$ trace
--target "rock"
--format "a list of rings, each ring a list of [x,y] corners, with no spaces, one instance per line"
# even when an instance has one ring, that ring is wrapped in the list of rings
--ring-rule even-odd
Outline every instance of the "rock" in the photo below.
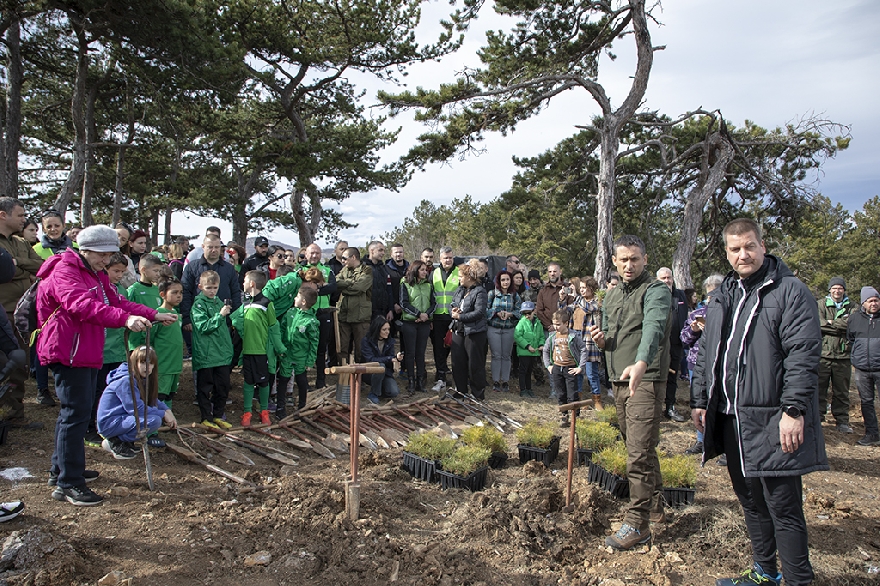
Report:
[[[126,497],[131,495],[131,491],[128,487],[124,486],[113,486],[108,490],[108,494],[115,496],[122,497]]]
[[[247,567],[262,566],[267,566],[272,560],[272,555],[266,551],[260,551],[246,557],[243,564]]]
[[[98,586],[118,586],[126,581],[125,574],[122,572],[117,570],[108,573],[101,578],[97,582]]]
[[[0,553],[0,571],[4,571],[11,568],[13,565],[16,557],[25,544],[18,531],[15,531],[10,534],[3,543],[2,550]]]
[[[297,474],[297,467],[289,465],[283,465],[280,471],[280,476],[284,477],[285,476],[293,476]]]
[[[665,560],[670,563],[682,563],[683,561],[681,557],[675,552],[669,551],[671,552],[666,552],[665,556]]]
[[[221,556],[223,557],[226,562],[232,562],[233,558],[234,557],[232,552],[228,549],[224,549],[220,551]]]

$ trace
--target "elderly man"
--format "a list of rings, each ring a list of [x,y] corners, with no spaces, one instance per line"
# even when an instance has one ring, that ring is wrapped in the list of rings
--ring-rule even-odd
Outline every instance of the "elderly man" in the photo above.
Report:
[[[621,431],[628,451],[627,474],[630,486],[630,503],[620,529],[605,539],[607,545],[617,550],[628,550],[652,541],[650,523],[665,521],[661,492],[662,482],[656,448],[659,441],[659,431],[669,363],[670,317],[671,295],[669,289],[646,270],[648,258],[644,243],[637,236],[625,235],[614,242],[612,259],[622,278],[622,283],[606,294],[602,309],[602,325],[591,327],[590,332],[597,347],[604,349]]]
[[[693,377],[691,402],[694,425],[704,433],[704,462],[721,453],[726,454],[729,476],[743,510],[753,552],[753,565],[739,577],[716,580],[716,586],[751,584],[779,585],[782,575],[778,572],[777,552],[787,586],[809,585],[815,576],[809,559],[807,529],[803,508],[802,475],[813,471],[829,469],[818,411],[818,366],[821,353],[821,333],[814,299],[808,288],[796,278],[780,258],[767,254],[758,224],[749,218],[731,221],[722,231],[727,258],[734,272],[728,275],[707,306],[706,320]]]
[[[670,334],[670,363],[667,381],[664,414],[666,418],[679,423],[685,422],[686,418],[678,413],[675,408],[675,402],[678,383],[678,377],[683,350],[680,334],[688,315],[688,305],[686,296],[682,290],[675,288],[672,270],[667,267],[662,267],[657,270],[657,279],[661,281],[670,289],[672,297],[672,324]]]
[[[521,269],[522,263],[518,255],[513,254],[506,257],[506,264],[505,271],[512,273]]]
[[[857,308],[846,295],[846,287],[844,279],[838,276],[831,279],[829,283],[829,294],[818,302],[820,326],[823,335],[822,342],[822,355],[819,366],[819,408],[820,418],[824,419],[828,404],[828,389],[830,381],[832,390],[831,411],[835,419],[838,432],[849,434],[855,433],[849,422],[849,390],[852,369],[850,359],[850,347],[846,337],[848,317]]]

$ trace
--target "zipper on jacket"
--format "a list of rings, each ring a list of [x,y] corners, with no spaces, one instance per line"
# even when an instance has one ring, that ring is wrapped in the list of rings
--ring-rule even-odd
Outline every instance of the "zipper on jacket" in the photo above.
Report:
[[[80,338],[80,334],[76,333],[74,336],[70,356],[70,366],[73,367],[74,358],[78,349]]]

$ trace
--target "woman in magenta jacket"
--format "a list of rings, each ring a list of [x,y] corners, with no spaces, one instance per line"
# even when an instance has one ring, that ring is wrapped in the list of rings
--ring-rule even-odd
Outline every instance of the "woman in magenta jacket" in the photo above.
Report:
[[[155,320],[170,323],[176,320],[175,314],[157,314],[154,309],[125,300],[110,283],[104,269],[110,256],[119,250],[117,233],[107,226],[97,225],[85,229],[78,235],[79,251],[70,249],[45,261],[37,274],[41,280],[37,294],[37,323],[41,330],[37,342],[37,353],[41,364],[49,366],[54,373],[55,387],[61,406],[55,430],[55,447],[50,475],[57,485],[52,497],[82,506],[99,505],[103,499],[86,487],[85,482],[97,476],[95,472],[85,470],[85,454],[84,439],[93,405],[97,374],[103,363],[104,329],[125,327],[133,331],[144,331]]]

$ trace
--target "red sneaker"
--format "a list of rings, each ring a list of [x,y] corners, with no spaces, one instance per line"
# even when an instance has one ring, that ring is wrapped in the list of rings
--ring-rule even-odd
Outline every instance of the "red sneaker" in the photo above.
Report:
[[[260,420],[262,424],[269,425],[271,424],[270,416],[270,412],[268,410],[264,410],[260,412]]]
[[[244,427],[250,427],[251,423],[251,419],[252,415],[251,412],[244,412],[241,418],[241,425]]]

